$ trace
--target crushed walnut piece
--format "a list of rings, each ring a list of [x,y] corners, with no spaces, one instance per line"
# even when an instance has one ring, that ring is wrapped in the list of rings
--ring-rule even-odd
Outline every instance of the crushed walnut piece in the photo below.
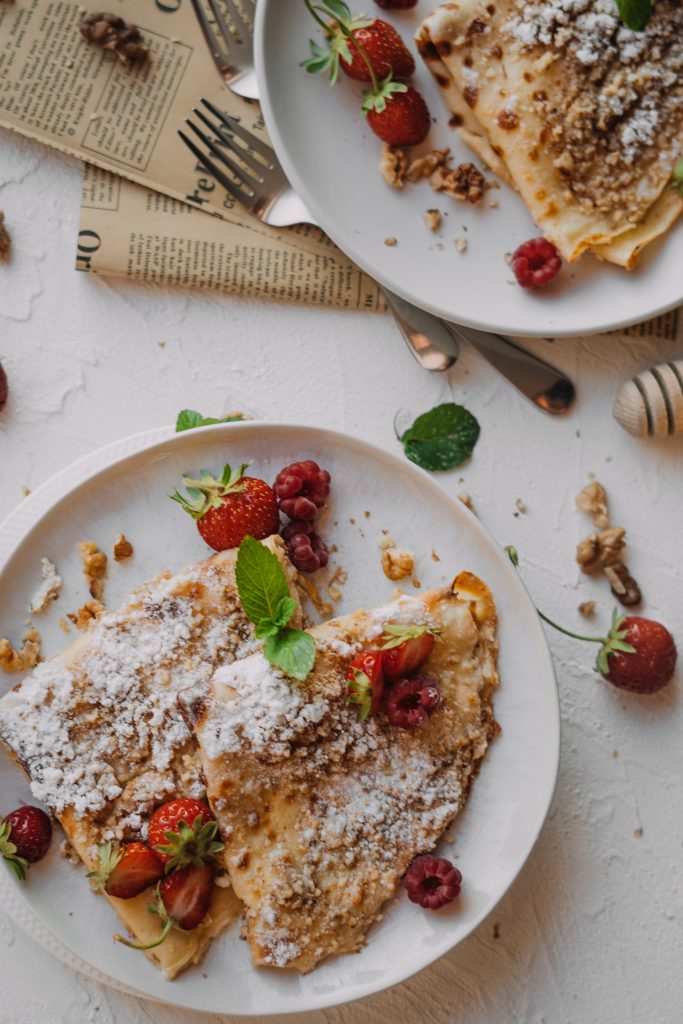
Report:
[[[320,614],[324,618],[330,618],[334,610],[332,603],[323,599],[320,594],[317,588],[311,579],[300,573],[296,581],[297,586],[301,588]]]
[[[475,512],[474,508],[473,501],[472,497],[466,492],[462,492],[457,495],[458,500],[462,502],[470,511]]]
[[[606,530],[609,524],[607,496],[604,487],[597,480],[593,480],[584,487],[576,497],[576,505],[578,509],[590,515],[593,523],[598,530]]]
[[[467,251],[468,247],[468,239],[463,235],[455,239],[455,245],[458,252],[463,253]]]
[[[589,575],[593,575],[620,561],[620,556],[625,544],[625,528],[619,527],[615,528],[609,528],[599,533],[594,533],[580,542],[577,547],[576,560],[583,572]]]
[[[454,168],[444,166],[438,167],[430,177],[430,184],[435,191],[441,192],[474,205],[480,202],[485,192],[485,180],[481,172],[471,163],[463,163]]]
[[[408,160],[405,151],[397,147],[385,145],[383,149],[380,161],[380,172],[383,178],[392,188],[399,189],[403,189],[405,185]]]
[[[42,582],[31,600],[30,609],[31,613],[41,613],[53,601],[57,600],[62,586],[62,579],[58,574],[55,566],[48,558],[44,557],[41,560],[41,572]]]
[[[437,149],[414,159],[410,164],[407,170],[406,175],[408,181],[415,183],[426,178],[431,178],[432,174],[440,167],[446,163],[450,154],[450,150],[446,148],[444,149]]]
[[[67,633],[71,633],[71,626],[66,618],[61,617],[58,622],[59,627],[63,632]]]
[[[595,613],[596,603],[595,601],[587,601],[581,603],[578,607],[578,611],[583,617],[588,618],[592,617]]]
[[[442,221],[442,215],[438,209],[428,209],[423,214],[423,219],[426,226],[432,231],[436,231],[441,227]]]
[[[105,610],[104,605],[98,600],[94,599],[84,604],[76,613],[68,613],[67,618],[81,631],[85,630],[93,620],[98,620]]]
[[[331,600],[336,603],[341,600],[342,594],[341,588],[346,582],[348,577],[346,571],[339,564],[335,569],[327,584],[326,589]]]
[[[9,254],[11,246],[11,238],[4,224],[4,215],[3,211],[0,211],[0,259],[4,258]]]
[[[144,43],[139,29],[134,25],[129,25],[118,15],[102,12],[89,14],[84,17],[79,26],[80,32],[87,41],[100,46],[115,53],[118,59],[125,65],[142,63],[148,59],[150,52],[149,47]]]
[[[392,236],[385,238],[384,242],[385,246],[392,247],[397,246],[397,238]]]
[[[83,565],[83,572],[88,580],[90,594],[97,601],[101,601],[104,590],[104,581],[107,571],[107,555],[101,551],[96,543],[92,541],[84,541],[77,544]]]
[[[113,555],[116,562],[121,561],[133,556],[133,546],[122,533],[119,533],[114,543],[113,550]]]
[[[397,581],[406,578],[412,574],[414,567],[414,554],[410,551],[406,549],[395,547],[389,547],[382,551],[381,562],[382,568],[384,573],[387,578],[393,581]]]
[[[22,649],[15,650],[7,639],[0,639],[0,668],[9,673],[23,672],[35,667],[40,660],[41,650],[41,638],[36,628],[30,628],[24,635]]]
[[[626,607],[633,607],[639,605],[642,600],[642,595],[638,584],[630,574],[628,568],[621,562],[616,563],[605,567],[604,572],[610,584],[611,593]]]

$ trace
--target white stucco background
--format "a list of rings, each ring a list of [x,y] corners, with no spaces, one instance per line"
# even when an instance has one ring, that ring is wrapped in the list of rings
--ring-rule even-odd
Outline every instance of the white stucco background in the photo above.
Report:
[[[628,563],[647,597],[643,612],[666,622],[683,648],[683,439],[656,442],[631,439],[611,419],[611,404],[621,381],[642,367],[683,354],[683,344],[616,337],[528,343],[573,376],[580,392],[577,409],[567,421],[552,421],[529,406],[469,349],[448,375],[428,375],[413,362],[388,318],[146,288],[73,272],[81,170],[77,164],[3,132],[0,136],[0,202],[14,241],[12,261],[0,267],[0,357],[10,378],[11,398],[0,418],[0,520],[22,501],[22,487],[35,487],[60,468],[93,449],[127,434],[171,422],[180,408],[190,405],[215,416],[233,409],[344,430],[395,450],[392,420],[400,407],[419,413],[444,400],[461,401],[481,420],[482,436],[471,463],[441,479],[449,492],[469,491],[482,521],[501,543],[514,543],[522,553],[526,582],[539,605],[571,626],[587,628],[575,609],[584,599],[599,601],[598,625],[606,623],[612,603],[607,586],[582,577],[574,562],[574,546],[589,524],[574,508],[574,496],[592,472],[603,481],[610,497],[614,523],[626,526],[630,540]],[[558,788],[549,820],[521,877],[491,917],[462,946],[407,983],[360,1003],[301,1017],[305,1024],[512,1024],[673,1024],[681,1020],[683,925],[683,820],[681,675],[663,694],[648,698],[623,696],[597,681],[591,669],[593,650],[553,633],[549,638],[556,661],[562,702],[563,748]],[[220,1020],[135,1000],[70,970],[38,945],[0,908],[0,1021],[4,1024],[196,1024]],[[518,514],[515,499],[522,498],[528,512]]]

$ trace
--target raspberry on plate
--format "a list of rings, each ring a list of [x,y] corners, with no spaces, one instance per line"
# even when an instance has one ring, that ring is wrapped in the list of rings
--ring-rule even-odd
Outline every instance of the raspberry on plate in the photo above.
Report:
[[[311,573],[327,566],[329,559],[328,549],[323,539],[316,532],[312,531],[308,534],[302,532],[296,533],[287,540],[287,550],[292,563],[301,572]]]
[[[438,909],[451,902],[458,896],[461,890],[462,874],[446,859],[423,854],[414,860],[404,877],[403,883],[410,900],[428,909]]]
[[[422,727],[440,703],[441,697],[439,686],[434,677],[427,675],[416,675],[409,678],[398,679],[384,694],[384,711],[391,723],[406,730],[411,730]]]
[[[312,459],[294,463],[281,470],[276,478],[273,488],[279,501],[281,511],[292,520],[311,520],[318,510],[324,507],[330,492],[330,474],[324,470]]]
[[[561,268],[562,261],[557,249],[551,242],[542,237],[537,237],[526,242],[519,246],[512,255],[511,265],[517,280],[521,287],[537,290],[551,282],[556,276]]]

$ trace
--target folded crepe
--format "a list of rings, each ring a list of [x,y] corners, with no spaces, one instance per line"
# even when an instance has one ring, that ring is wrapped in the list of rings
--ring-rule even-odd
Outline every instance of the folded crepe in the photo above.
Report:
[[[417,38],[418,48],[435,79],[461,137],[499,176],[519,190],[539,228],[569,262],[587,252],[630,269],[645,246],[667,231],[683,210],[683,198],[669,187],[674,166],[683,151],[683,4],[678,0],[657,0],[645,32],[632,32],[622,24],[615,0],[463,0],[442,5],[424,21]]]
[[[496,606],[486,585],[470,573],[461,573],[451,587],[397,598],[373,611],[362,610],[311,629],[317,649],[314,668],[303,684],[284,678],[258,653],[216,671],[207,696],[193,710],[207,790],[225,845],[225,860],[235,892],[246,906],[246,935],[255,964],[308,971],[330,954],[357,950],[415,855],[429,851],[466,802],[469,788],[496,728],[491,699],[497,684]],[[347,674],[355,652],[377,647],[387,624],[424,625],[439,631],[433,652],[418,672],[436,676],[443,700],[425,725],[411,732],[391,724],[382,712],[360,720],[357,705],[349,702]]]
[[[194,739],[179,708],[179,699],[202,696],[217,666],[227,664],[257,648],[252,626],[240,606],[235,579],[236,551],[226,551],[172,576],[166,572],[135,591],[119,611],[105,613],[59,655],[43,663],[0,701],[0,738],[28,776],[34,796],[49,806],[62,824],[69,842],[89,870],[97,868],[96,843],[110,839],[127,840],[144,838],[149,817],[158,805],[177,796],[205,798],[205,787]],[[240,912],[240,905],[230,887],[215,886],[209,911],[201,925],[187,934],[173,930],[163,944],[148,953],[169,978],[200,959],[214,937]],[[151,890],[127,901],[108,897],[126,928],[139,942],[148,942],[160,933],[160,919],[147,911]],[[265,542],[283,563],[294,599],[293,571],[278,537]],[[301,622],[300,610],[292,617],[295,625]]]

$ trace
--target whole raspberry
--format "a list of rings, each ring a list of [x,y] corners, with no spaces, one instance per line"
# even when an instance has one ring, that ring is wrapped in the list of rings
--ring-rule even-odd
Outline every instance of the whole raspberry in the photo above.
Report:
[[[425,908],[438,909],[451,902],[458,896],[461,890],[462,874],[446,859],[423,854],[414,860],[403,879],[403,883],[410,900]]]
[[[9,391],[7,377],[1,363],[0,366],[0,411],[2,410],[6,403]]]
[[[384,711],[391,723],[403,729],[411,730],[423,726],[439,704],[441,697],[437,681],[430,675],[417,675],[398,679],[384,695]]]
[[[300,572],[311,573],[325,567],[329,560],[328,550],[322,538],[314,531],[309,534],[295,533],[287,543],[287,550],[292,563]]]
[[[399,10],[414,8],[417,4],[419,0],[375,0],[375,2],[381,9],[401,9]]]
[[[285,541],[290,541],[295,535],[310,535],[315,532],[313,521],[308,519],[302,520],[297,519],[290,522],[282,529],[281,534]]]
[[[519,284],[524,288],[535,290],[542,288],[554,279],[561,268],[562,263],[561,258],[555,246],[543,237],[538,237],[521,244],[512,255],[511,265]]]
[[[328,472],[321,469],[315,461],[308,460],[294,463],[282,469],[276,478],[273,488],[279,500],[281,511],[291,519],[304,520],[313,518],[318,510],[324,506],[329,495],[331,478]]]

